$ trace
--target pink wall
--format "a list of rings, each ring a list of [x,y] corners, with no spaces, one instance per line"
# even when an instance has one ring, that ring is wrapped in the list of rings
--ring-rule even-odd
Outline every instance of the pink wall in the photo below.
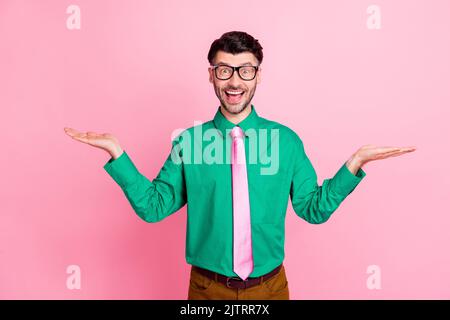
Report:
[[[120,189],[102,167],[110,157],[105,152],[74,141],[64,133],[63,127],[114,133],[142,173],[153,180],[170,151],[170,135],[174,129],[193,126],[194,121],[211,120],[219,103],[208,80],[206,55],[212,41],[228,30],[243,30],[260,40],[265,52],[261,81],[253,101],[261,116],[287,124],[300,135],[320,180],[332,177],[347,158],[363,144],[418,146],[414,153],[366,164],[367,176],[324,225],[310,225],[296,216],[289,205],[286,235],[286,268],[292,299],[413,299],[450,298],[450,256],[448,252],[450,216],[448,207],[450,174],[445,164],[450,155],[445,137],[449,137],[450,77],[450,6],[448,1],[290,1],[98,1],[33,1],[1,0],[0,5],[0,125],[2,137],[0,223],[0,299],[108,299],[186,299],[190,268],[184,259],[186,207],[158,224],[148,224],[138,218]],[[81,10],[81,29],[69,30],[66,25],[68,6],[77,4]],[[66,284],[69,265],[79,265],[81,272],[81,289],[69,289]],[[367,8],[374,3],[380,7],[381,29],[369,29]],[[381,289],[369,289],[367,268],[374,264],[381,269]]]

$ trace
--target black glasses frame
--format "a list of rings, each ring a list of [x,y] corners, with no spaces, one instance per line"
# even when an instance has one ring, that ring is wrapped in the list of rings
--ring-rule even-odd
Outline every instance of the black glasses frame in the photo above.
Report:
[[[234,74],[234,73],[236,70],[238,74],[241,79],[245,81],[252,81],[256,76],[259,66],[250,66],[246,65],[240,66],[232,66],[223,64],[221,65],[212,65],[212,68],[217,79],[222,80],[227,80],[231,78]],[[221,66],[232,68],[232,71],[231,76],[225,79],[219,78],[217,75],[217,68]],[[240,68],[244,68],[242,67],[251,67],[255,69],[255,72],[253,78],[249,79],[244,79],[239,72]]]

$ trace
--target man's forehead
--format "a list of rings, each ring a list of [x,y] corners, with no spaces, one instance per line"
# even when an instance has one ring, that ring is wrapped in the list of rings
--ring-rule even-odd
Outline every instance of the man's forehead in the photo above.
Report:
[[[216,64],[219,65],[227,65],[244,66],[253,66],[253,63],[249,62],[247,62],[236,64],[230,62],[222,61],[217,61]]]
[[[257,61],[254,55],[250,52],[244,52],[236,54],[227,53],[222,51],[218,51],[215,58],[215,64],[226,64],[238,66],[241,65],[253,65],[258,62]]]

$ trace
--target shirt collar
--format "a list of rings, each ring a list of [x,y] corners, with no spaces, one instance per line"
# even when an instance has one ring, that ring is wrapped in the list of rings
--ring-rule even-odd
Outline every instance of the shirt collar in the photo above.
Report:
[[[257,129],[258,125],[259,116],[257,114],[253,104],[252,103],[250,113],[247,117],[237,124],[233,123],[227,119],[225,117],[220,110],[220,106],[218,109],[213,120],[215,126],[221,133],[224,138],[236,125],[242,128],[242,129],[247,137],[249,135],[245,132],[249,129]]]

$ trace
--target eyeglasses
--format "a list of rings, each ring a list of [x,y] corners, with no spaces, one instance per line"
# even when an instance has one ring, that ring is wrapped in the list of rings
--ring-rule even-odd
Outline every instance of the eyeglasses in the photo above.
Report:
[[[259,66],[239,66],[237,67],[225,65],[212,65],[213,69],[217,78],[221,80],[226,80],[230,79],[233,75],[235,70],[237,72],[242,80],[249,81],[254,79]]]

